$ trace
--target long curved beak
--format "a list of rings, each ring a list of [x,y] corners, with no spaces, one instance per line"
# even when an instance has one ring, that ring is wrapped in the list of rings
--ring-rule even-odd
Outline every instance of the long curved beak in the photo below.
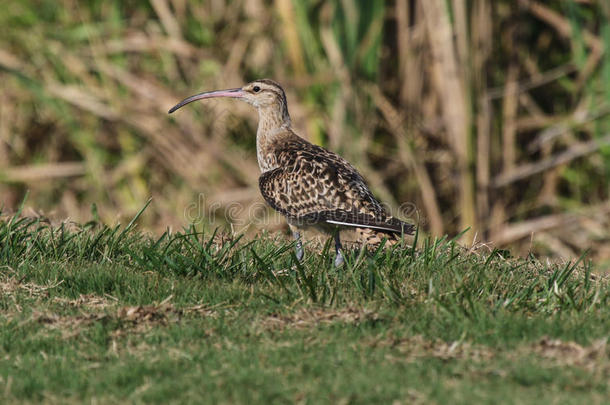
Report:
[[[207,92],[200,93],[189,97],[183,100],[168,111],[169,115],[175,111],[185,105],[194,101],[208,98],[225,97],[239,98],[243,97],[246,93],[240,88],[236,88],[234,89],[222,90]]]

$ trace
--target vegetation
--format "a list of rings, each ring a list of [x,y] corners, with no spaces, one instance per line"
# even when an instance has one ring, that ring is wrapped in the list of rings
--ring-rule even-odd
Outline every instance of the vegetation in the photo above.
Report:
[[[600,268],[606,268],[608,237],[610,69],[610,13],[607,1],[547,1],[513,0],[360,2],[354,1],[185,1],[181,0],[119,1],[8,1],[0,18],[0,76],[3,86],[0,133],[0,191],[5,209],[15,209],[28,189],[32,208],[54,218],[89,219],[89,207],[95,202],[100,219],[109,224],[131,217],[151,195],[155,199],[142,226],[161,232],[167,225],[178,229],[192,221],[208,229],[231,223],[237,231],[279,230],[284,225],[252,224],[251,207],[260,204],[253,139],[257,116],[248,106],[230,101],[201,103],[170,118],[168,108],[195,91],[234,87],[255,78],[273,77],[286,87],[293,120],[302,135],[344,155],[361,170],[377,195],[395,208],[409,202],[419,210],[406,212],[433,236],[454,235],[469,227],[468,238],[516,248],[514,252],[573,257],[588,249]],[[185,207],[201,202],[203,212],[213,211],[228,220],[210,225],[207,216],[189,218]],[[244,209],[224,216],[235,203]]]
[[[399,246],[366,254],[352,251],[344,268],[335,269],[328,244],[320,250],[309,246],[304,264],[296,263],[293,245],[265,236],[250,242],[217,234],[204,234],[191,229],[155,237],[138,232],[133,225],[110,228],[96,224],[51,226],[36,219],[14,216],[0,223],[0,395],[3,403],[137,402],[176,403],[372,403],[473,403],[603,403],[609,397],[610,355],[606,344],[610,325],[610,286],[607,280],[593,275],[589,261],[549,265],[533,259],[507,259],[502,251],[482,249],[466,251],[448,239],[426,240],[421,249]]]
[[[0,356],[0,402],[5,403],[488,403],[605,403],[610,395],[609,306],[610,220],[610,8],[604,0],[342,1],[8,0],[0,14]],[[272,215],[259,196],[254,134],[258,117],[249,106],[231,101],[209,101],[168,117],[167,108],[196,91],[234,87],[261,76],[274,78],[285,86],[293,122],[303,136],[342,154],[359,168],[378,197],[420,225],[416,242],[369,252],[350,250],[345,267],[334,269],[331,244],[307,243],[305,261],[295,261],[294,246],[281,235],[286,224]]]

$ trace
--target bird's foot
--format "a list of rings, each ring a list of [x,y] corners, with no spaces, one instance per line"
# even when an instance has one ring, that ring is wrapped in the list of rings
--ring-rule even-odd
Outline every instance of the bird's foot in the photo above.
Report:
[[[294,233],[293,231],[293,236],[296,242],[295,249],[296,257],[299,262],[301,261],[304,255],[304,252],[299,232],[295,231]]]
[[[335,258],[334,262],[334,266],[338,268],[339,267],[341,267],[344,263],[344,259],[343,255],[341,251],[338,251]]]

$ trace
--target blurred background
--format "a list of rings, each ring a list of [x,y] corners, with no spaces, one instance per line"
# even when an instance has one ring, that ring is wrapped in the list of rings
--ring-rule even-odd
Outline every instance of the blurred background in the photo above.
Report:
[[[4,0],[0,17],[0,205],[4,215],[16,211],[28,192],[23,215],[41,215],[53,221],[124,223],[153,198],[140,224],[154,233],[194,223],[203,227],[222,226],[241,232],[285,229],[282,220],[259,220],[270,213],[259,196],[255,141],[257,114],[249,105],[228,99],[190,105],[169,117],[166,110],[185,97],[201,91],[235,87],[257,78],[274,78],[284,86],[295,128],[300,135],[343,155],[361,170],[375,194],[392,208],[409,207],[404,213],[433,235],[456,234],[470,226],[464,238],[509,248],[516,254],[533,253],[553,258],[577,256],[587,248],[599,268],[610,268],[610,3],[605,0],[487,0],[335,1],[155,0],[148,1]]]

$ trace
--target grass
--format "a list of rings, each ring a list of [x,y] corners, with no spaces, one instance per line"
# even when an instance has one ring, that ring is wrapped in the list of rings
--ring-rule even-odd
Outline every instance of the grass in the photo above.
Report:
[[[184,97],[200,91],[236,87],[258,78],[271,77],[284,85],[295,130],[300,135],[341,155],[357,167],[375,194],[396,213],[400,206],[405,217],[427,219],[419,224],[432,235],[455,234],[467,226],[482,240],[507,246],[523,255],[531,251],[544,256],[571,257],[588,248],[597,265],[610,267],[607,250],[610,159],[610,1],[526,1],[502,0],[460,1],[309,1],[283,0],[260,2],[224,0],[91,1],[55,0],[8,0],[0,16],[0,79],[4,96],[0,117],[0,205],[14,211],[28,189],[32,206],[54,217],[87,221],[91,204],[96,203],[101,220],[109,224],[132,217],[151,194],[158,201],[139,225],[160,233],[167,225],[178,229],[185,221],[185,208],[205,196],[205,210],[214,208],[218,219],[232,213],[222,225],[254,222],[249,216],[260,204],[255,146],[257,112],[235,101],[206,101],[169,116],[166,111]],[[249,227],[253,234],[261,230],[256,223]],[[246,209],[231,209],[235,201]]]
[[[127,227],[106,227],[96,224],[51,226],[37,219],[16,216],[0,221],[0,393],[2,403],[124,403],[378,403],[603,403],[609,396],[610,356],[606,343],[610,329],[609,282],[592,273],[588,261],[546,265],[533,258],[506,258],[502,251],[466,250],[448,239],[422,241],[420,247],[400,246],[367,253],[351,252],[343,269],[334,269],[329,243],[322,250],[309,247],[303,264],[296,263],[291,242],[265,235],[251,242],[216,233],[206,234],[189,229],[156,237],[139,232],[131,222]]]

